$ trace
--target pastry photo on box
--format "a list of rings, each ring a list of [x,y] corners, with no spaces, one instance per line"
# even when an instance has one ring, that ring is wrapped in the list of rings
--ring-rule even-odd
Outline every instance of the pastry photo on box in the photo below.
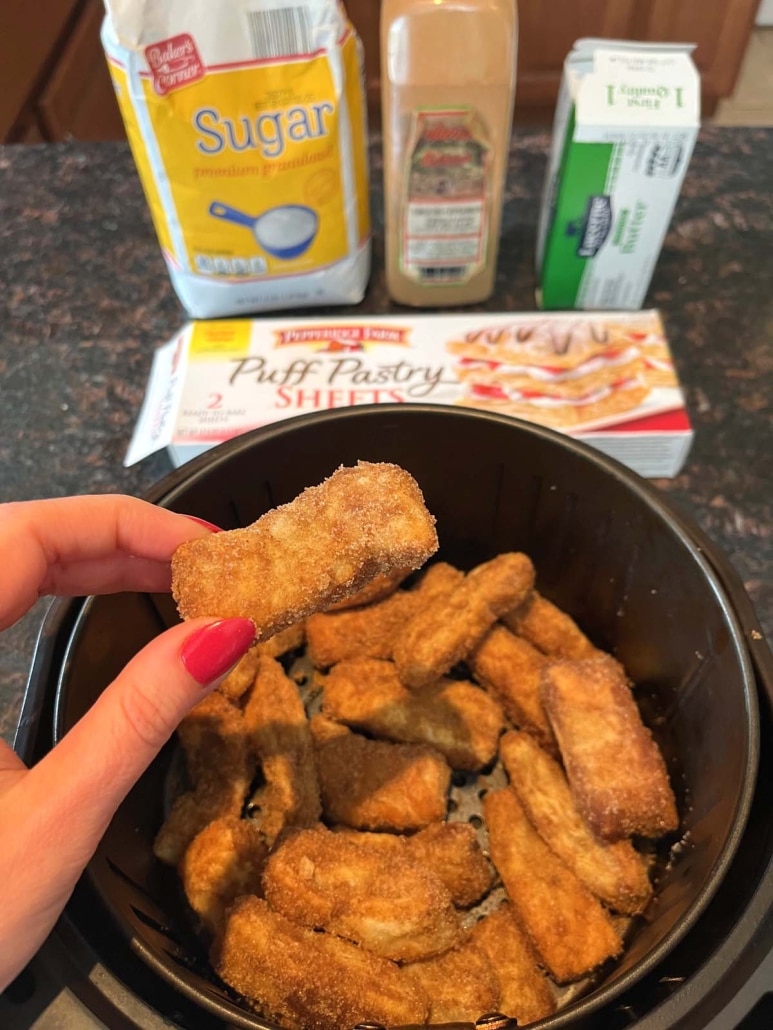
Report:
[[[635,312],[556,312],[345,317],[338,319],[251,319],[187,323],[176,336],[156,352],[143,406],[125,462],[128,466],[165,447],[177,466],[223,441],[263,425],[308,412],[350,405],[419,402],[472,407],[532,422],[579,438],[647,477],[677,476],[690,449],[692,431],[662,320],[655,309]]]

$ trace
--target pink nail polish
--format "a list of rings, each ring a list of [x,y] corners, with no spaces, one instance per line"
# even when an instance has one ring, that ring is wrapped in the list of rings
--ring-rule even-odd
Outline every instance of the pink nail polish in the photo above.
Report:
[[[187,639],[181,650],[181,660],[186,669],[195,680],[202,685],[207,685],[222,676],[243,656],[256,639],[256,629],[251,620],[243,618],[234,618],[216,622],[200,629]]]
[[[209,530],[214,533],[224,532],[221,528],[208,521],[192,515],[185,515],[185,517]]]

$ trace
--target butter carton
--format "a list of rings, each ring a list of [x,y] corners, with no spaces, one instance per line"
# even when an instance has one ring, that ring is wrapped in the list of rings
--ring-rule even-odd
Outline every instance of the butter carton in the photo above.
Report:
[[[584,39],[577,42],[565,62],[540,213],[537,248],[538,301],[545,309],[636,309],[642,306],[682,184],[700,125],[700,77],[690,56],[693,46],[618,42],[609,40]]]
[[[125,462],[129,465],[164,447],[177,466],[219,443],[254,428],[300,414],[351,405],[416,402],[471,407],[547,426],[584,441],[648,477],[677,475],[690,448],[692,432],[661,320],[656,311],[581,315],[572,313],[462,314],[191,322],[156,352],[142,411]]]

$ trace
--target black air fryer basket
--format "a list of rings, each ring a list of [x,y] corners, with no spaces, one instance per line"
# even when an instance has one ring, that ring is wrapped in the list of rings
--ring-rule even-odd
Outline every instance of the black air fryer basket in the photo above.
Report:
[[[538,1026],[546,1028],[702,1027],[728,992],[738,991],[773,945],[773,847],[767,814],[771,790],[768,750],[759,771],[761,694],[763,736],[771,744],[769,693],[773,688],[769,657],[747,598],[732,570],[701,533],[672,512],[646,483],[609,459],[554,432],[479,411],[408,405],[352,408],[288,420],[226,443],[165,478],[151,498],[164,506],[204,518],[227,529],[244,525],[329,475],[337,466],[363,460],[396,462],[414,474],[437,521],[441,558],[466,569],[505,550],[525,550],[535,562],[540,591],[573,615],[596,644],[618,656],[634,680],[642,713],[663,751],[676,793],[682,822],[681,839],[660,862],[655,900],[632,929],[623,959],[604,969],[586,994]],[[268,1026],[213,976],[173,875],[153,858],[151,844],[164,815],[165,791],[176,746],[171,742],[118,811],[57,932],[72,956],[91,956],[146,1007],[180,1026]],[[177,617],[169,597],[125,594],[55,604],[41,636],[16,747],[28,761],[39,756],[80,717],[135,652]]]

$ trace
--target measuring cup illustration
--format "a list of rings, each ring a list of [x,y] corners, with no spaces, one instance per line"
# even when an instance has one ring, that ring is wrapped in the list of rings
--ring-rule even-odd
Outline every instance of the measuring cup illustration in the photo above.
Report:
[[[315,211],[307,206],[294,204],[282,205],[272,208],[257,216],[252,216],[221,202],[214,201],[210,206],[209,213],[213,217],[246,227],[252,231],[259,246],[267,253],[276,258],[288,260],[298,257],[307,250],[315,238],[318,227],[318,217]]]

